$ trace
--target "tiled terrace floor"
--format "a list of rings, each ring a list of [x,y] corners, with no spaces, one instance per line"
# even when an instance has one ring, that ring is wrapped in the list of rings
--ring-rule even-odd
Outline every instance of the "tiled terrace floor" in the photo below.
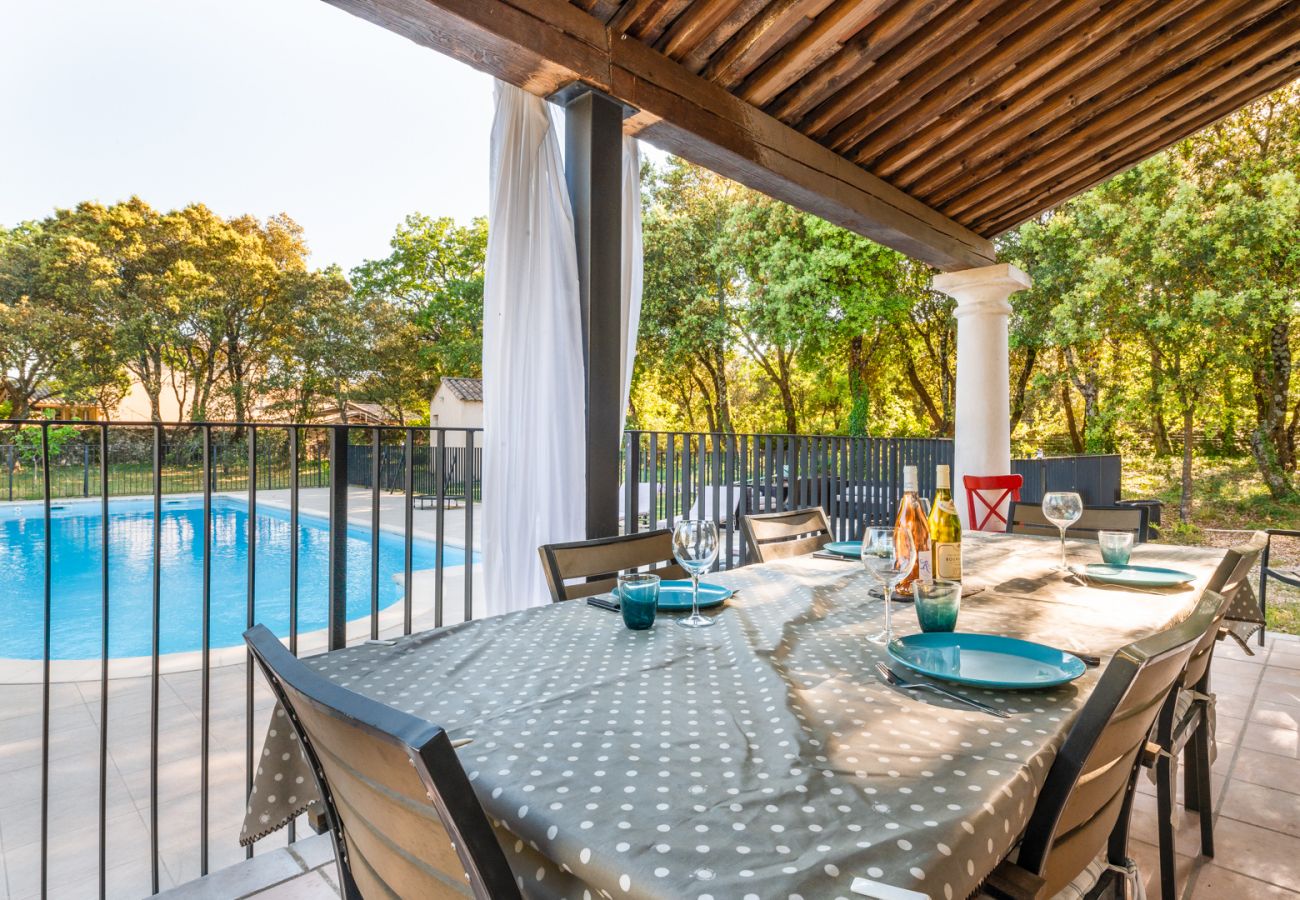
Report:
[[[1300,898],[1300,639],[1282,636],[1270,638],[1269,645],[1250,658],[1232,643],[1219,644],[1213,667],[1214,688],[1218,698],[1218,757],[1214,767],[1215,859],[1200,858],[1197,816],[1179,811],[1179,888],[1183,900]],[[171,898],[255,897],[259,900],[299,900],[336,897],[335,872],[329,845],[316,837],[295,853],[279,849],[265,858],[181,887]],[[1159,897],[1154,789],[1144,777],[1140,785],[1134,820],[1132,851],[1145,877],[1148,897]]]

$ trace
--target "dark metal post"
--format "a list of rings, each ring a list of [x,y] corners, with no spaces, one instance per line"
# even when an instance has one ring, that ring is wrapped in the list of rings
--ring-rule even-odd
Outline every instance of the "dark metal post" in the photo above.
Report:
[[[90,451],[88,443],[83,442],[83,497],[88,497],[89,493],[89,473]]]
[[[347,589],[348,475],[347,471],[348,449],[348,426],[338,425],[330,428],[329,463],[329,567],[328,590],[328,650],[341,649],[346,645]]]
[[[622,394],[620,373],[621,317],[621,185],[623,104],[594,91],[584,90],[562,100],[565,104],[566,174],[574,216],[583,332],[586,406],[585,452],[587,479],[586,506],[587,536],[591,538],[616,535],[618,527],[619,446],[622,435]]]

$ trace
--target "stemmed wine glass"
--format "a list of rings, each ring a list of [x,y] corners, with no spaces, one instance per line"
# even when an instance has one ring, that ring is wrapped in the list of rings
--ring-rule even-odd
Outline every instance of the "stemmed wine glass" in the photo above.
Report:
[[[704,628],[714,625],[713,619],[701,615],[698,608],[699,576],[708,571],[718,557],[718,530],[715,521],[700,519],[683,519],[678,522],[673,532],[673,548],[676,561],[691,574],[692,582],[692,611],[690,616],[676,620],[678,625],[690,628]]]
[[[897,531],[891,527],[869,527],[864,535],[862,543],[861,558],[865,568],[882,585],[885,601],[885,630],[869,638],[874,643],[887,645],[892,639],[892,593],[897,584],[912,570],[917,558],[916,543],[907,531]]]
[[[1061,560],[1059,567],[1061,571],[1068,572],[1069,568],[1066,555],[1065,538],[1066,531],[1070,525],[1079,520],[1083,512],[1083,502],[1080,494],[1073,492],[1054,491],[1045,493],[1042,502],[1042,510],[1045,518],[1057,526],[1060,532]]]

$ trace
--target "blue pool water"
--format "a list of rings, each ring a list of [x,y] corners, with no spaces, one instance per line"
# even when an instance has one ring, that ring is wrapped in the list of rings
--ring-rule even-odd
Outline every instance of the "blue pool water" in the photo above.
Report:
[[[52,514],[52,659],[99,658],[102,638],[101,547],[102,518],[99,502],[58,503]],[[152,637],[153,501],[123,500],[109,503],[109,649],[112,657],[149,655]],[[0,508],[0,658],[42,659],[43,611],[44,521],[39,503]],[[202,633],[203,512],[201,499],[164,500],[161,528],[161,653],[200,650]],[[248,507],[241,500],[212,499],[211,647],[240,645],[247,615]],[[289,529],[288,512],[259,505],[257,512],[255,619],[283,636],[289,634]],[[299,515],[298,630],[305,632],[326,626],[328,570],[328,524],[325,519]],[[348,619],[370,613],[370,529],[350,527],[348,537]],[[400,580],[404,570],[404,542],[400,535],[381,532],[379,545],[380,607],[385,608],[403,597]],[[434,568],[436,551],[432,542],[414,540],[413,570]],[[444,548],[444,566],[464,565],[464,553],[459,547]]]

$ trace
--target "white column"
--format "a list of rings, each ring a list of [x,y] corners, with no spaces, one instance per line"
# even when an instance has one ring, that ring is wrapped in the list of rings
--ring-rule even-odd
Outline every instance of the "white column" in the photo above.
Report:
[[[956,299],[957,345],[953,490],[963,525],[967,525],[967,506],[962,476],[1008,474],[1010,470],[1008,320],[1012,309],[1007,297],[1031,286],[1030,277],[1013,265],[999,264],[990,266],[941,274],[933,279],[932,288]]]

